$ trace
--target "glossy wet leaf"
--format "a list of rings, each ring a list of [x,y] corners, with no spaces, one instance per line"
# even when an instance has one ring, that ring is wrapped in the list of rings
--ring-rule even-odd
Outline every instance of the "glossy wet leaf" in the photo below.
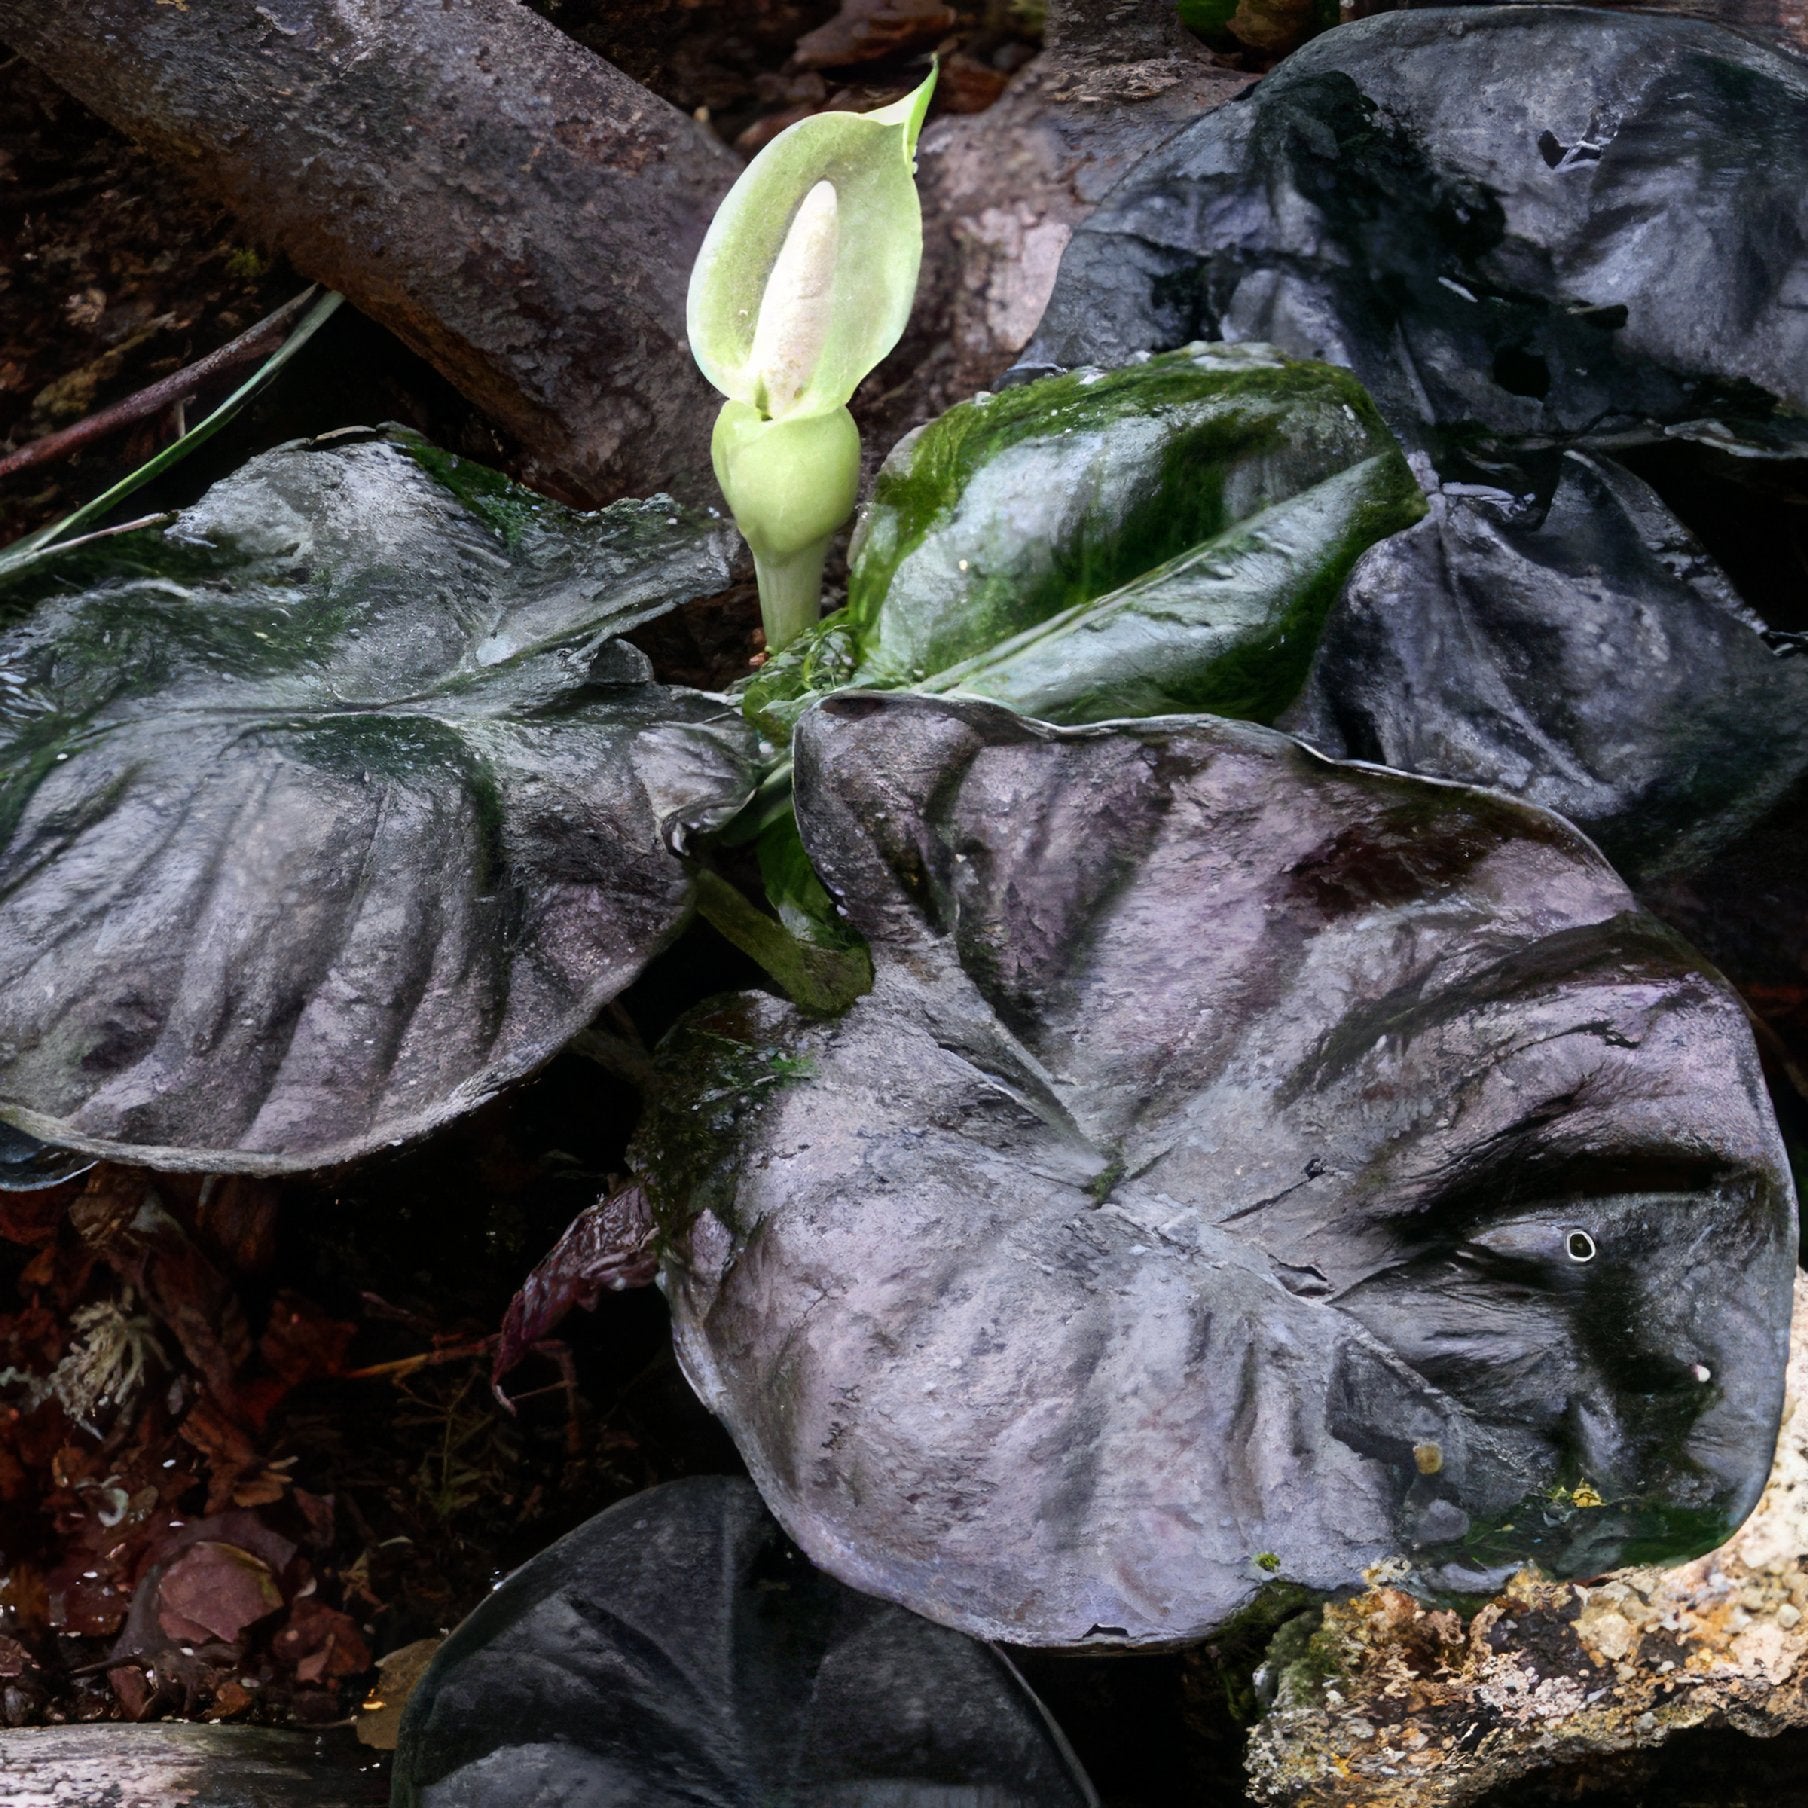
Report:
[[[730,1428],[769,1504],[811,1557],[845,1580],[970,1631],[1033,1643],[1180,1640],[1224,1624],[1271,1582],[1344,1589],[1377,1559],[1405,1554],[1430,1585],[1477,1588],[1528,1558],[1570,1575],[1708,1549],[1750,1509],[1766,1475],[1778,1419],[1795,1253],[1794,1200],[1744,1014],[1720,978],[1635,903],[1596,851],[1562,820],[1500,796],[1324,760],[1274,731],[1208,718],[1055,730],[978,702],[852,694],[818,703],[797,730],[797,816],[816,871],[874,949],[875,989],[827,1026],[751,994],[701,1008],[660,1051],[665,1082],[637,1153],[663,1226],[679,1353],[699,1392]]]
[[[446,1641],[409,1701],[395,1762],[394,1808],[518,1808],[521,1803],[581,1802],[589,1808],[722,1808],[758,1803],[913,1808],[1087,1808],[1098,1801],[1062,1740],[1012,1666],[988,1647],[845,1588],[811,1567],[781,1533],[744,1479],[697,1478],[636,1495],[580,1527],[515,1573]]]
[[[1262,347],[1198,347],[1112,371],[1077,371],[961,404],[903,441],[883,466],[851,551],[849,605],[765,670],[746,690],[750,715],[774,733],[788,725],[810,692],[849,682],[869,687],[913,686],[987,696],[1048,720],[1080,721],[1190,709],[1261,718],[1289,702],[1304,675],[1324,612],[1358,554],[1423,513],[1417,483],[1367,398],[1346,373],[1284,359]]]
[[[1436,498],[1431,520],[1375,549],[1360,562],[1330,616],[1306,690],[1281,724],[1326,753],[1503,789],[1562,812],[1590,834],[1652,910],[1679,928],[1739,986],[1799,1056],[1808,1046],[1801,1002],[1808,987],[1808,663],[1743,603],[1725,574],[1644,483],[1607,457],[1570,453],[1548,499],[1472,490]]]
[[[1358,566],[1327,626],[1308,687],[1282,724],[1327,753],[1508,790],[1561,813],[1587,831],[1634,885],[1702,867],[1808,775],[1808,660],[1779,656],[1722,572],[1642,481],[1608,458],[1570,453],[1548,500],[1473,490],[1436,499],[1432,519],[1371,552]]]
[[[1681,434],[1758,451],[1808,443],[1808,73],[1798,60],[1700,20],[1555,6],[1390,12],[1326,33],[1292,56],[1241,103],[1216,110],[1143,161],[1076,234],[1025,367],[1113,362],[1201,337],[1261,341],[1348,366],[1363,380],[1395,432],[1432,450],[1448,473],[1558,442],[1602,445]]]
[[[1334,31],[1141,163],[1076,235],[1027,366],[1116,360],[1199,336],[1265,340],[1351,366],[1403,441],[1426,450],[1448,482],[1431,522],[1372,554],[1331,616],[1309,694],[1287,722],[1328,750],[1507,788],[1565,811],[1597,837],[1649,904],[1723,966],[1802,1063],[1808,1060],[1808,811],[1800,664],[1772,656],[1801,646],[1808,370],[1808,76],[1799,60],[1697,19],[1543,6],[1389,13]],[[1659,479],[1665,502],[1645,491],[1620,460]],[[1671,508],[1713,546],[1719,570]]]
[[[94,1157],[79,1152],[61,1149],[28,1136],[9,1125],[0,1123],[0,1192],[35,1192],[57,1187],[85,1172],[94,1165]]]
[[[420,444],[367,440],[265,454],[166,527],[88,546],[0,597],[0,967],[0,1115],[38,1137],[155,1165],[277,1172],[342,1160],[428,1130],[548,1059],[684,922],[691,888],[670,841],[735,809],[749,788],[750,737],[713,699],[652,685],[644,658],[614,635],[727,581],[724,530],[659,498],[580,516]]]

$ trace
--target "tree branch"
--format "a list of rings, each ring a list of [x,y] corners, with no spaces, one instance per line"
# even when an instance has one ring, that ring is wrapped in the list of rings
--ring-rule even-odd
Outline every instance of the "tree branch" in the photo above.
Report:
[[[115,404],[0,457],[0,480],[73,454],[98,441],[191,396],[199,386],[214,377],[265,357],[317,290],[309,289],[287,302],[245,332],[206,355]]]
[[[663,487],[699,500],[713,496],[707,450],[714,398],[692,365],[684,335],[684,290],[696,245],[737,164],[704,130],[513,0],[211,0],[190,5],[149,5],[140,0],[0,0],[0,38],[98,113],[188,170],[199,188],[228,204],[311,278],[337,289],[423,355],[530,448],[549,475],[586,500]]]

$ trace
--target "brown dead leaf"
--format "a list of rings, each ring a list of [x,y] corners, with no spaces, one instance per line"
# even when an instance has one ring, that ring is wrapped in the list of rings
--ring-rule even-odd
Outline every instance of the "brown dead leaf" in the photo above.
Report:
[[[158,1594],[158,1621],[164,1635],[172,1640],[193,1642],[215,1639],[234,1643],[247,1628],[281,1608],[283,1595],[270,1566],[239,1546],[206,1540],[190,1547],[163,1575]]]
[[[1010,79],[1006,73],[969,57],[956,54],[943,64],[936,91],[937,104],[943,112],[953,114],[975,114],[986,110],[1000,98]]]
[[[250,1691],[234,1680],[228,1679],[216,1686],[212,1703],[205,1713],[205,1719],[215,1722],[232,1718],[253,1706],[254,1698]]]
[[[336,1508],[334,1495],[320,1495],[300,1487],[293,1487],[291,1497],[302,1518],[306,1528],[304,1543],[317,1549],[327,1549],[333,1544],[336,1526]]]
[[[68,1213],[69,1202],[60,1188],[17,1193],[0,1193],[0,1239],[27,1246],[52,1242]]]
[[[288,1622],[273,1640],[272,1650],[279,1661],[293,1669],[299,1683],[316,1683],[358,1674],[371,1668],[370,1651],[356,1622],[345,1614],[310,1598],[295,1602]]]
[[[258,1346],[260,1356],[286,1391],[309,1381],[338,1375],[358,1328],[353,1323],[333,1318],[298,1294],[286,1290],[278,1294]]]
[[[143,1718],[151,1702],[154,1691],[143,1670],[136,1664],[121,1664],[106,1670],[107,1680],[126,1720],[136,1722]]]
[[[264,1465],[247,1432],[205,1395],[196,1401],[179,1426],[179,1436],[205,1458],[210,1474],[207,1511],[212,1514],[234,1503],[234,1493],[246,1479],[262,1471]]]
[[[604,1293],[650,1285],[657,1273],[652,1214],[643,1190],[631,1185],[585,1209],[524,1281],[505,1314],[491,1373],[492,1388],[503,1405],[509,1404],[499,1385],[534,1345],[548,1336],[574,1307],[592,1311]]]
[[[233,1272],[254,1275],[267,1272],[275,1260],[279,1189],[268,1180],[243,1175],[207,1176],[199,1190],[194,1214],[197,1231]]]
[[[104,1165],[95,1171],[81,1197],[70,1207],[70,1218],[83,1240],[141,1294],[150,1313],[173,1333],[189,1361],[218,1402],[230,1409],[235,1403],[235,1378],[250,1356],[251,1340],[240,1305],[230,1284],[165,1207],[143,1173]]]
[[[378,1660],[378,1680],[361,1706],[354,1728],[357,1739],[366,1746],[383,1752],[396,1750],[403,1708],[445,1639],[437,1637],[418,1640],[394,1650]]]

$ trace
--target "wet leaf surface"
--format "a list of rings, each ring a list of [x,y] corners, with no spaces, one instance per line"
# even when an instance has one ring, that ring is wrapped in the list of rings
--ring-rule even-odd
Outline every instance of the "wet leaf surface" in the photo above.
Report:
[[[1191,709],[1265,718],[1289,702],[1301,682],[1325,612],[1359,553],[1424,512],[1417,483],[1368,399],[1346,373],[1286,359],[1263,347],[1198,346],[1114,371],[1087,369],[962,403],[907,438],[884,463],[850,555],[849,605],[771,663],[745,690],[749,715],[771,733],[784,733],[811,693],[849,683],[872,688],[911,686],[986,696],[1046,720],[1081,721]]]
[[[750,736],[715,700],[653,685],[643,656],[613,636],[727,580],[722,529],[658,499],[581,517],[426,446],[362,438],[330,447],[279,449],[255,461],[170,525],[73,552],[53,576],[0,597],[0,823],[8,881],[0,901],[0,958],[13,978],[0,1002],[0,1112],[34,1135],[155,1165],[274,1173],[342,1161],[441,1124],[544,1062],[681,927],[691,888],[672,844],[737,807],[749,787]]]
[[[1403,1550],[1427,1585],[1473,1589],[1529,1558],[1567,1575],[1710,1548],[1749,1510],[1766,1475],[1779,1412],[1796,1234],[1787,1170],[1739,1003],[1565,822],[1502,797],[1324,761],[1279,734],[1209,718],[1057,731],[980,703],[853,694],[820,702],[798,729],[798,822],[818,873],[875,952],[875,990],[827,1027],[754,994],[702,1007],[660,1052],[666,1084],[638,1150],[664,1230],[679,1350],[694,1384],[731,1429],[767,1501],[812,1558],[846,1580],[965,1629],[1028,1644],[1192,1638],[1227,1622],[1273,1582],[1336,1590]]]
[[[704,1477],[639,1494],[582,1526],[518,1571],[448,1639],[408,1701],[394,1771],[395,1808],[508,1808],[527,1800],[581,1800],[598,1808],[725,1808],[745,1802],[919,1804],[926,1808],[1083,1808],[1098,1801],[1023,1680],[995,1650],[848,1589],[811,1567],[782,1534],[745,1480]]]
[[[1332,612],[1306,694],[1282,723],[1327,751],[1510,790],[1563,811],[1593,835],[1652,907],[1719,963],[1780,1037],[1802,1093],[1808,1054],[1808,767],[1801,646],[1808,509],[1808,325],[1798,300],[1808,281],[1808,77],[1798,60],[1698,20],[1553,7],[1395,13],[1331,32],[1139,166],[1076,237],[1028,365],[1117,359],[1210,333],[1346,363],[1365,381],[1389,424],[1440,476],[1432,520],[1369,553]]]
[[[1290,58],[1243,102],[1217,110],[1142,163],[1077,233],[1025,366],[1113,361],[1202,338],[1263,341],[1354,369],[1396,433],[1433,451],[1445,471],[1466,459],[1514,458],[1527,446],[1688,436],[1758,450],[1808,445],[1808,330],[1798,298],[1808,263],[1808,74],[1797,60],[1699,20],[1543,6],[1387,13],[1323,35]]]
[[[1808,772],[1808,660],[1778,656],[1724,574],[1646,485],[1608,457],[1577,452],[1566,455],[1548,501],[1522,501],[1494,492],[1441,495],[1430,521],[1374,550],[1359,565],[1330,619],[1305,693],[1281,724],[1327,753],[1506,789],[1565,815],[1592,836],[1633,885],[1698,868],[1777,804]]]

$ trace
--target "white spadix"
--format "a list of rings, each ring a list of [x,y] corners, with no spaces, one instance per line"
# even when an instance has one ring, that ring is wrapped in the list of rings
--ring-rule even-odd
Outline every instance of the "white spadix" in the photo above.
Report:
[[[839,205],[834,184],[825,177],[808,191],[794,216],[761,298],[750,361],[755,380],[757,406],[769,417],[789,414],[807,389],[828,339],[832,316],[839,237]]]

